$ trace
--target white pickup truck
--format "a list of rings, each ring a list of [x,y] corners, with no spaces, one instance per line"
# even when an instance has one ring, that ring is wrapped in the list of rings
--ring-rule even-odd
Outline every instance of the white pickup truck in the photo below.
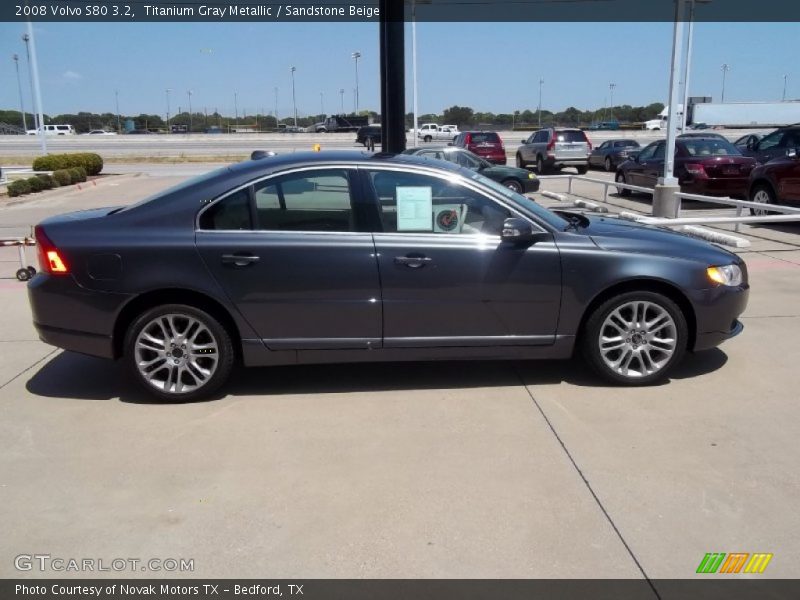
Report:
[[[453,142],[460,132],[456,125],[440,125],[433,123],[427,123],[422,125],[416,133],[416,137],[426,142],[435,141],[441,141],[445,140],[449,142]]]

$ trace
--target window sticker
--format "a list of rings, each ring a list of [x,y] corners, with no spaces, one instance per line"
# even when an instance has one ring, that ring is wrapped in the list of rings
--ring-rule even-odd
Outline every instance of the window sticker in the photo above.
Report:
[[[416,231],[433,232],[432,188],[421,186],[396,186],[397,208],[397,231]]]
[[[434,232],[439,233],[461,233],[463,229],[466,216],[467,208],[465,204],[444,204],[435,206],[434,217]]]

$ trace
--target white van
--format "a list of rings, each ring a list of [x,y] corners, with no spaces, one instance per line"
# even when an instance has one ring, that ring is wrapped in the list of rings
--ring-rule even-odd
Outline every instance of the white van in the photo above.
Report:
[[[75,131],[72,125],[64,124],[49,124],[44,126],[46,135],[75,135]],[[27,135],[37,135],[39,130],[33,129],[31,130],[27,130]]]

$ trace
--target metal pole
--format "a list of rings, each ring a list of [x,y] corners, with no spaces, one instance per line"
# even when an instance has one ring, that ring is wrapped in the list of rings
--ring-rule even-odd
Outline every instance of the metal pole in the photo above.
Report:
[[[28,68],[29,82],[31,96],[33,117],[34,117],[34,127],[38,133],[39,126],[38,113],[36,105],[33,82],[30,47],[29,46],[30,37],[27,33],[22,35],[22,39],[25,43]]]
[[[31,59],[33,83],[35,92],[35,103],[38,114],[41,149],[43,154],[47,154],[47,148],[46,135],[43,118],[43,112],[37,60],[35,41],[32,23],[28,20],[27,25],[30,48],[30,55]]]
[[[787,82],[788,78],[788,74],[784,74],[783,78],[784,80],[783,93],[782,98],[782,102],[786,102]]]
[[[115,89],[115,101],[117,116],[117,133],[121,133],[120,115],[119,104],[118,94],[118,90]]]
[[[20,75],[19,70],[19,56],[15,53],[12,57],[15,63],[18,85],[20,104],[22,116],[23,129],[27,134],[27,129],[26,116],[24,106],[23,95],[22,91]],[[784,91],[784,97],[785,95],[785,89]]]
[[[678,84],[683,34],[683,17],[685,13],[685,0],[677,0],[673,37],[672,60],[670,75],[670,106],[668,116],[666,145],[663,176],[663,185],[676,186],[678,182],[674,175],[674,157],[675,153],[677,108],[679,100],[679,88]]]
[[[237,131],[238,129],[238,92],[235,91],[234,94],[235,116],[235,124]]]
[[[166,118],[167,116],[167,130],[169,134],[171,132],[170,123],[170,96],[171,88],[167,88],[166,90],[167,109]]]
[[[187,93],[188,97],[189,113],[189,128],[188,132],[191,133],[192,131],[193,120],[192,117],[192,107],[191,103],[192,91],[188,89]]]
[[[613,95],[616,85],[615,83],[611,83],[609,84],[610,94],[610,116],[609,120],[612,121],[614,120],[613,109],[614,104],[613,101]]]
[[[341,103],[341,112],[342,116],[345,112],[344,107],[344,95],[345,91],[343,87],[339,90]]]
[[[294,74],[297,68],[293,66],[290,68],[292,83],[292,97],[293,101],[294,121],[294,126],[297,127],[297,109],[296,105],[295,82],[295,78]]]
[[[417,46],[416,23],[416,0],[412,0],[412,60],[413,82],[413,111],[414,115],[413,122],[413,147],[418,147],[418,136],[417,134],[419,125],[418,118],[418,84],[417,61]]]
[[[722,84],[721,103],[724,103],[725,93],[726,75],[728,71],[732,68],[726,63],[721,66],[723,74]]]
[[[379,7],[380,12],[381,88],[382,120],[381,124],[383,150],[392,153],[400,153],[406,149],[405,119],[405,75],[404,54],[405,37],[404,4],[395,0],[380,0]]]
[[[355,92],[355,113],[358,114],[359,106],[359,84],[358,65],[358,61],[361,56],[361,52],[357,51],[352,53],[352,57],[355,62],[355,81],[356,85]]]
[[[683,84],[684,88],[683,101],[683,112],[681,126],[681,133],[685,132],[688,122],[688,113],[689,83],[693,45],[694,14],[695,8],[695,0],[690,0],[690,8],[688,28],[688,36],[687,53],[684,64]]]
[[[325,115],[324,108],[324,92],[320,92],[320,96],[321,116],[323,119]]]
[[[542,89],[544,81],[543,78],[540,78],[539,83],[539,93],[538,116],[538,127],[541,128],[542,126]]]
[[[278,120],[278,87],[274,87],[275,105],[275,112],[276,128],[277,130]]]

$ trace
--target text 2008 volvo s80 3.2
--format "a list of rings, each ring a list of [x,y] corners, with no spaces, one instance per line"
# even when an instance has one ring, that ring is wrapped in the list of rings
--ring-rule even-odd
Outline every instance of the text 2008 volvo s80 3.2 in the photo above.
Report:
[[[225,167],[125,208],[88,210],[47,219],[35,228],[42,271],[27,284],[36,329],[43,341],[75,352],[125,361],[143,387],[164,400],[189,400],[211,395],[228,379],[235,362],[246,366],[445,359],[567,359],[577,350],[601,376],[618,384],[641,385],[664,379],[687,352],[709,349],[742,331],[738,318],[746,306],[749,288],[744,261],[720,247],[660,228],[604,217],[551,211],[478,173],[443,162],[402,155],[331,152],[266,157]]]

